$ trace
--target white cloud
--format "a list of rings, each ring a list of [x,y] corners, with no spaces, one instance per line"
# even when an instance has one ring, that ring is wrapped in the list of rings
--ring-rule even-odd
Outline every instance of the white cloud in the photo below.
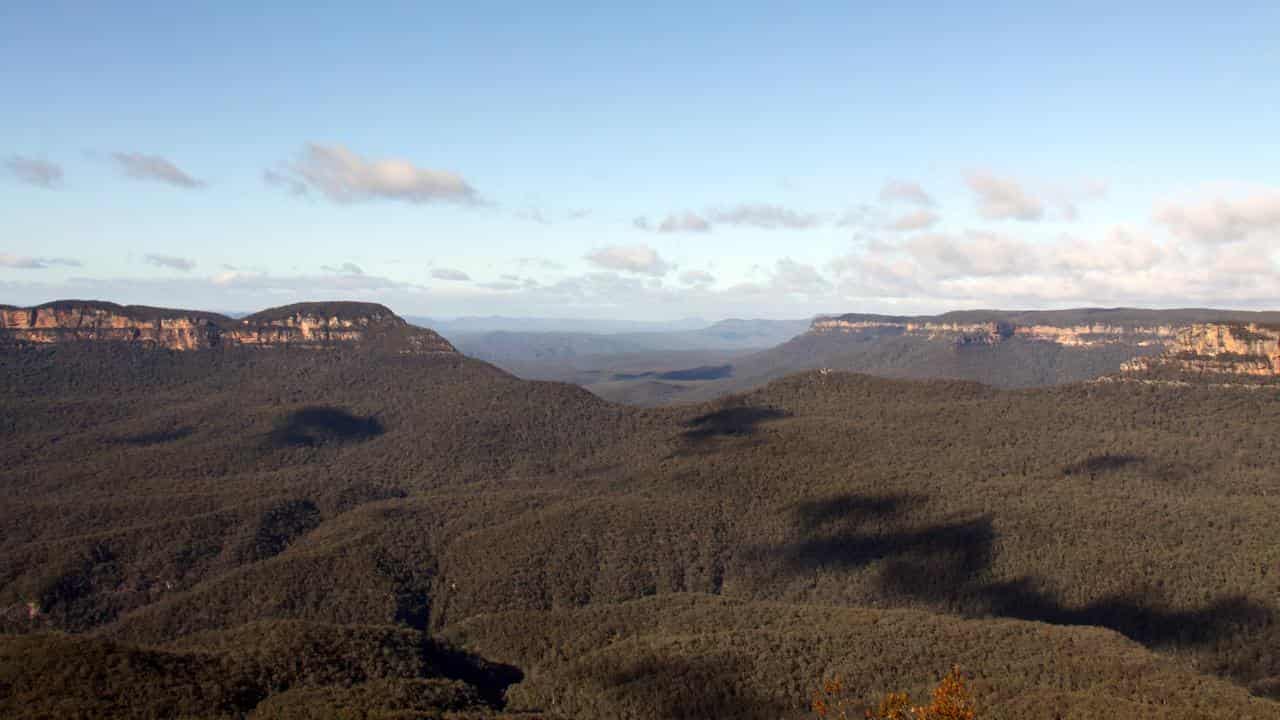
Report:
[[[515,264],[519,267],[523,269],[533,268],[548,271],[557,271],[565,269],[564,265],[546,258],[538,257],[522,257],[515,259]]]
[[[792,294],[816,294],[827,290],[830,284],[815,267],[795,261],[788,257],[784,257],[776,262],[770,283],[770,288],[778,292]]]
[[[978,210],[982,217],[995,220],[1010,219],[1025,221],[1038,221],[1044,217],[1044,203],[1030,194],[1021,184],[1011,179],[997,177],[989,173],[981,171],[968,174],[966,182],[977,196]]]
[[[321,269],[327,272],[344,275],[349,275],[356,276],[365,274],[363,268],[356,264],[348,261],[336,266],[328,266],[330,265],[321,266]]]
[[[119,168],[126,176],[140,180],[158,182],[186,189],[195,189],[205,186],[205,181],[196,179],[167,159],[156,155],[118,152],[110,155]]]
[[[1109,188],[1106,182],[1097,179],[1061,185],[1049,189],[1046,194],[1050,201],[1059,211],[1063,219],[1070,221],[1074,221],[1078,219],[1080,213],[1079,208],[1080,204],[1087,201],[1097,200],[1106,196]]]
[[[754,227],[764,229],[785,229],[796,230],[812,228],[821,224],[822,220],[818,215],[800,212],[780,206],[767,204],[744,204],[732,208],[712,210],[709,214],[712,223]]]
[[[368,275],[361,272],[338,272],[330,274],[281,276],[268,273],[251,271],[226,271],[210,278],[210,284],[226,292],[245,297],[265,296],[291,298],[290,301],[314,300],[318,297],[349,293],[358,296],[365,296],[371,293],[412,290],[419,289],[417,286],[383,277]]]
[[[888,226],[889,230],[900,231],[916,231],[930,228],[939,222],[940,218],[936,213],[926,209],[919,209],[900,216],[892,221]]]
[[[920,235],[909,240],[905,247],[909,255],[922,267],[941,277],[972,276],[984,277],[1023,274],[1031,273],[1038,269],[1039,262],[1035,250],[1026,242],[990,232],[969,231],[962,236],[939,234]]]
[[[933,199],[918,183],[902,180],[891,179],[885,182],[880,191],[880,202],[889,203],[900,202],[930,207],[935,204]]]
[[[1156,220],[1178,236],[1204,243],[1228,243],[1240,241],[1259,234],[1280,235],[1280,188],[1263,188],[1233,197],[1218,196],[1189,202],[1164,204],[1156,210]]]
[[[1136,272],[1150,269],[1167,257],[1167,251],[1148,235],[1128,227],[1113,227],[1100,241],[1091,242],[1074,238],[1065,238],[1049,252],[1053,266],[1066,272],[1115,271]]]
[[[83,264],[77,260],[65,258],[31,257],[0,253],[0,267],[14,269],[47,269],[54,266],[79,267]]]
[[[460,270],[445,268],[436,268],[431,271],[431,277],[438,280],[457,282],[465,282],[471,279],[468,274]]]
[[[637,229],[662,233],[709,232],[716,225],[744,226],[772,230],[780,229],[799,230],[817,227],[823,223],[822,217],[816,214],[805,213],[773,204],[755,203],[722,208],[713,208],[704,213],[698,213],[688,210],[669,214],[657,223],[644,216],[635,217],[631,223]]]
[[[15,177],[23,182],[40,187],[52,189],[61,186],[63,179],[63,170],[60,165],[47,161],[29,157],[14,155],[4,161],[4,167]]]
[[[143,257],[145,263],[159,267],[187,272],[191,271],[196,265],[195,261],[189,259],[176,256],[160,254],[148,254]]]
[[[657,227],[657,232],[664,233],[697,232],[709,232],[712,225],[703,217],[690,211],[672,214],[663,219]],[[648,221],[640,217],[637,226],[647,230]]]
[[[608,247],[593,251],[586,256],[587,261],[602,268],[632,273],[643,274],[659,277],[664,275],[672,268],[654,249],[646,245],[625,245]]]
[[[682,272],[679,277],[680,281],[686,285],[695,286],[706,286],[715,283],[715,278],[711,273],[695,269]]]
[[[379,199],[398,200],[411,203],[448,202],[471,203],[479,201],[477,193],[459,174],[450,171],[421,168],[407,160],[391,158],[381,159],[366,159],[340,145],[324,145],[312,143],[307,145],[299,157],[285,167],[283,172],[268,171],[276,176],[318,191],[331,200],[342,204]],[[286,182],[287,187],[297,187]]]

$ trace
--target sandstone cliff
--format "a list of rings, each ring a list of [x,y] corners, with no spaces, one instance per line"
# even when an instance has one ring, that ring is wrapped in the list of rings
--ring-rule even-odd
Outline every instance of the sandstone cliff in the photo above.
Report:
[[[1280,377],[1280,317],[1276,313],[1200,310],[1080,309],[1076,310],[1005,313],[993,311],[965,311],[933,317],[900,317],[856,314],[816,318],[809,332],[817,336],[847,334],[856,337],[914,337],[948,344],[958,350],[971,345],[994,346],[1016,340],[1053,344],[1062,348],[1128,350],[1134,355],[1118,369],[1125,374],[1177,371],[1182,373],[1250,375],[1260,377]]]
[[[85,341],[126,342],[183,351],[235,346],[322,348],[356,346],[402,353],[456,352],[452,346],[434,331],[412,326],[380,304],[351,302],[301,303],[267,310],[239,319],[207,312],[121,305],[97,301],[63,300],[28,308],[0,306],[0,339],[12,343],[44,344]]]
[[[873,331],[924,337],[934,340],[949,340],[959,345],[974,344],[995,344],[1014,338],[1042,341],[1073,347],[1091,347],[1109,343],[1134,343],[1142,345],[1161,344],[1176,336],[1177,328],[1169,325],[1131,326],[1089,323],[1061,326],[1045,324],[1022,325],[1002,320],[969,323],[907,319],[869,319],[819,318],[812,324],[811,333],[851,333]]]
[[[1280,376],[1280,326],[1251,323],[1217,323],[1192,325],[1180,330],[1160,356],[1136,358],[1123,366],[1122,371],[1128,374],[1165,373],[1170,372],[1195,375],[1245,375],[1257,377],[1269,377]]]

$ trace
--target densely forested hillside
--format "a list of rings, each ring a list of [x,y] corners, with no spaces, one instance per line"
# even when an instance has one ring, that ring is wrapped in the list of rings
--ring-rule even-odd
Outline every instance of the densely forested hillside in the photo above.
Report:
[[[965,382],[891,380],[815,370],[706,405],[644,410],[611,405],[574,386],[521,381],[481,362],[454,355],[404,356],[304,350],[176,352],[71,345],[0,354],[0,709],[3,717],[549,717],[807,717],[810,694],[825,678],[840,674],[867,703],[890,690],[922,691],[955,663],[970,675],[984,718],[1280,718],[1280,482],[1279,391],[1110,383],[1007,392]]]

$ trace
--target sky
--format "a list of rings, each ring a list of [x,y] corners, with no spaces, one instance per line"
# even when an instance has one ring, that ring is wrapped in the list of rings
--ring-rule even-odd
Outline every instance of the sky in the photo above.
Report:
[[[237,313],[309,299],[378,301],[407,316],[489,315],[667,320],[691,317],[794,317],[843,312],[929,313],[973,307],[1194,306],[1280,309],[1280,3],[1253,3],[847,3],[532,3],[112,3],[8,0],[0,5],[0,304],[25,305],[72,297]]]

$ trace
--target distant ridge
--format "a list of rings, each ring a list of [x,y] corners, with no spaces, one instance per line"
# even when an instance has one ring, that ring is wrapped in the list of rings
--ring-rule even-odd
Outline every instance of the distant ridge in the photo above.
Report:
[[[1264,324],[1280,324],[1280,311],[1252,311],[1197,308],[1152,309],[1125,307],[1106,308],[1098,307],[1086,307],[1052,310],[1011,310],[981,309],[952,311],[935,315],[890,315],[866,313],[822,314],[813,320],[815,324],[825,320],[841,320],[845,321],[870,320],[889,322],[980,323],[993,322],[1007,322],[1021,324],[1076,325],[1102,322],[1121,325],[1140,324],[1182,324],[1228,322],[1248,322]]]
[[[0,340],[7,344],[42,345],[71,342],[120,342],[184,351],[237,346],[327,348],[350,346],[404,353],[457,352],[451,344],[432,330],[412,326],[382,304],[344,301],[304,302],[268,309],[237,319],[207,311],[118,304],[94,300],[59,300],[31,307],[0,306]]]

